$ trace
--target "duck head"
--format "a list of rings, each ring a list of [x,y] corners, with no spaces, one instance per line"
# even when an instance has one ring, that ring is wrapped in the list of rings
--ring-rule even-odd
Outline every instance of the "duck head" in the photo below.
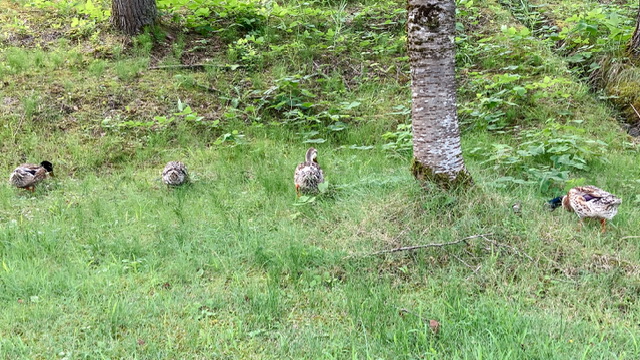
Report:
[[[316,162],[317,164],[317,157],[318,151],[314,148],[312,147],[308,149],[305,157],[307,162]]]
[[[559,207],[562,206],[562,203],[564,196],[560,196],[547,201],[547,206],[549,207],[550,211],[553,211]]]
[[[41,166],[48,172],[49,176],[54,176],[53,169],[53,164],[50,162],[45,160],[40,163],[40,167]]]

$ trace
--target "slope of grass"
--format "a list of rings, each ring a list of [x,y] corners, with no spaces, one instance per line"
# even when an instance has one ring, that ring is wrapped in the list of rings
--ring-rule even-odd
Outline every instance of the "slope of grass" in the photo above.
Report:
[[[521,32],[518,23],[496,2],[461,3],[459,54],[461,118],[465,156],[476,183],[470,190],[446,193],[434,188],[423,189],[411,179],[401,124],[406,123],[409,93],[402,24],[404,4],[397,2],[331,4],[287,2],[288,15],[267,19],[266,44],[254,43],[255,54],[241,44],[245,33],[221,32],[219,38],[165,28],[171,39],[145,34],[128,43],[99,23],[78,30],[61,23],[62,10],[45,12],[2,0],[1,29],[0,167],[6,175],[21,161],[53,160],[57,175],[32,194],[0,185],[0,356],[4,358],[219,358],[242,359],[323,358],[456,359],[479,358],[638,359],[640,272],[638,189],[640,181],[637,148],[615,121],[616,114],[573,78],[565,62],[543,43]],[[577,232],[575,214],[546,212],[543,201],[580,182],[598,185],[625,199],[605,235],[593,221]],[[313,199],[296,199],[292,184],[293,171],[310,142],[319,149],[319,159],[330,184],[328,192]],[[528,156],[527,140],[547,147],[558,139],[578,144],[565,154],[585,156],[586,170],[557,163],[548,155]],[[158,176],[166,160],[183,159],[195,179],[191,186],[172,190],[163,187]],[[448,242],[479,234],[490,234],[454,245],[378,255],[372,253],[402,246]],[[146,70],[149,64],[197,63],[216,65],[203,70]],[[506,146],[512,147],[516,162],[496,155]],[[568,176],[552,180],[536,175],[541,171]],[[437,335],[428,327],[430,318],[441,322]],[[318,35],[305,23],[326,26]],[[514,202],[521,202],[522,215],[511,212]],[[177,99],[198,114],[190,117]],[[563,80],[551,85],[546,78]]]
[[[629,55],[628,48],[636,23],[638,4],[632,1],[617,1],[609,2],[587,1],[583,2],[565,1],[540,2],[536,1],[512,1],[504,0],[503,4],[511,9],[512,13],[524,24],[534,29],[538,36],[553,41],[557,52],[565,56],[575,73],[578,74],[596,90],[606,95],[613,105],[620,109],[622,121],[629,129],[629,133],[637,137],[640,133],[640,118],[636,110],[640,104],[640,97],[637,90],[640,85],[640,73],[637,60]]]

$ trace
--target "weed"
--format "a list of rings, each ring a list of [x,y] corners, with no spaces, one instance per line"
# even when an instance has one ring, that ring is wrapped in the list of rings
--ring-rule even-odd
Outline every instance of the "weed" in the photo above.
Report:
[[[493,151],[477,148],[471,151],[476,154],[481,152],[493,154],[485,162],[495,164],[494,169],[503,171],[513,176],[514,170],[521,174],[527,174],[524,180],[511,177],[502,177],[499,182],[511,181],[520,184],[527,184],[528,179],[539,185],[541,190],[546,191],[553,184],[562,184],[569,179],[569,172],[574,171],[579,172],[589,170],[588,164],[602,159],[607,147],[606,143],[584,137],[585,130],[572,125],[562,125],[550,119],[542,130],[526,130],[521,133],[521,143],[515,148],[505,144],[492,144]],[[575,121],[579,125],[582,121]]]
[[[132,80],[138,76],[140,71],[148,67],[148,59],[140,58],[141,59],[123,60],[117,61],[114,66],[114,70],[119,79],[123,81],[128,82]]]
[[[142,57],[143,56],[149,56],[153,46],[154,39],[151,33],[147,29],[146,32],[142,34],[135,37],[133,41],[134,53],[138,56]]]
[[[22,99],[22,103],[24,111],[24,115],[26,119],[30,120],[39,113],[41,100],[38,95],[31,95]]]
[[[391,151],[395,154],[406,157],[411,156],[413,152],[413,143],[412,126],[407,124],[399,124],[395,132],[388,132],[382,135],[382,138],[390,142],[383,145],[383,150]]]
[[[106,61],[98,59],[97,59],[93,61],[92,61],[88,68],[88,70],[93,76],[98,77],[102,76],[107,68],[108,64]]]

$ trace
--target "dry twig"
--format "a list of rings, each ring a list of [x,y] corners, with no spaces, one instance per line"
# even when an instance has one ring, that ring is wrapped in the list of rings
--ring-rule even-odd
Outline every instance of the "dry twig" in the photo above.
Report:
[[[376,255],[399,252],[402,251],[410,251],[424,248],[435,247],[442,247],[446,246],[453,245],[465,242],[465,243],[469,240],[479,238],[486,242],[498,247],[502,247],[510,249],[513,252],[518,255],[525,257],[533,262],[535,260],[530,256],[524,252],[517,249],[515,247],[497,242],[488,238],[488,236],[492,236],[494,234],[481,234],[467,237],[455,241],[444,243],[435,243],[420,245],[401,247],[388,250],[384,250],[368,254],[369,256]],[[487,250],[491,250],[489,247]]]
[[[630,104],[630,105],[638,117],[640,118],[640,114],[633,104]]]
[[[182,64],[178,65],[166,65],[152,66],[148,68],[148,70],[152,70],[173,69],[200,69],[208,67],[220,67],[220,65],[214,64]]]
[[[420,245],[396,248],[388,250],[384,250],[373,253],[369,255],[378,255],[388,253],[392,253],[402,251],[408,251],[425,248],[432,247],[441,247],[458,244],[464,242],[471,239],[479,238],[483,238],[486,236],[490,236],[494,234],[482,234],[480,235],[475,235],[463,238],[452,242],[444,243],[436,243]]]
[[[520,251],[513,247],[509,245],[499,243],[490,239],[486,238],[485,236],[481,235],[482,239],[496,246],[501,247],[505,247],[510,249],[515,253],[519,255],[521,255],[527,258],[532,261],[535,261],[532,257],[525,253]]]

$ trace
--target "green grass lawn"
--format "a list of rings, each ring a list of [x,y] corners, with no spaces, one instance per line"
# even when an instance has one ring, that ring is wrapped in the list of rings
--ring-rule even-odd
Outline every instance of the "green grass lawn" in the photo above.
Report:
[[[130,42],[111,32],[106,24],[74,28],[63,22],[63,10],[25,8],[21,3],[1,0],[0,29],[0,168],[5,177],[22,161],[52,160],[56,174],[32,193],[0,184],[0,359],[158,358],[181,359],[639,359],[640,259],[639,163],[637,146],[615,120],[618,113],[570,74],[566,62],[539,40],[501,32],[500,24],[521,28],[505,9],[489,0],[470,8],[487,20],[474,25],[463,21],[473,36],[493,36],[492,41],[460,40],[460,102],[464,156],[476,184],[469,189],[448,192],[416,184],[409,171],[410,158],[401,125],[408,121],[409,92],[402,23],[404,3],[367,1],[336,4],[286,2],[289,14],[266,21],[271,29],[283,23],[294,32],[263,30],[270,47],[254,44],[262,52],[237,54],[241,32],[207,37],[166,28],[174,40],[155,42],[147,33]],[[544,202],[577,183],[595,184],[623,198],[623,204],[604,235],[596,221],[588,221],[579,233],[575,214],[546,211]],[[296,198],[292,173],[310,144],[319,149],[319,161],[330,184],[327,192],[314,198]],[[584,170],[560,163],[549,169],[550,157],[531,155],[528,140],[549,150],[556,141],[568,146],[567,154],[585,157]],[[159,175],[168,160],[184,160],[194,181],[190,186],[167,190]],[[297,19],[322,22],[345,36],[328,39],[291,24]],[[147,70],[148,65],[206,60],[217,66],[204,70]],[[372,253],[404,246],[448,242],[487,233],[459,244],[383,254]],[[517,71],[532,97],[517,97],[512,84],[498,76]],[[191,106],[198,116],[178,115],[178,100]],[[318,47],[297,49],[311,35]],[[564,80],[545,88],[544,77]],[[430,329],[429,319],[441,323],[437,334]],[[521,202],[522,214],[512,213],[514,202]],[[279,103],[284,99],[298,104],[288,108]],[[174,119],[164,125],[156,116]],[[510,156],[498,156],[510,146]]]

